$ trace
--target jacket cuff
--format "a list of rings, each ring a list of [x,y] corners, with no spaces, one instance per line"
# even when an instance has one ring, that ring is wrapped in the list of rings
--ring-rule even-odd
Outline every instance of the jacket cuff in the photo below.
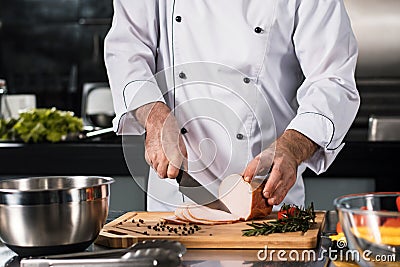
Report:
[[[123,98],[126,112],[122,114],[117,114],[113,121],[114,129],[117,134],[132,135],[142,135],[145,131],[144,127],[138,122],[132,112],[138,108],[149,103],[156,102],[161,102],[165,103],[163,96],[156,82],[150,81],[141,80],[137,80],[129,83],[124,87],[123,94]]]
[[[297,115],[289,124],[286,129],[292,129],[301,133],[317,144],[320,148],[310,158],[303,162],[304,164],[317,174],[321,174],[327,170],[343,147],[344,143],[341,142],[343,138],[335,136],[335,126],[332,120],[320,113],[306,112]]]

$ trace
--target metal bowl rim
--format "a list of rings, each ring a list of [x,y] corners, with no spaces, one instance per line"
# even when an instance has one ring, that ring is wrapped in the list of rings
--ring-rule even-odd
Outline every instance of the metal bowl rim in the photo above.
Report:
[[[77,175],[73,176],[41,176],[29,177],[17,178],[13,179],[1,180],[0,183],[19,180],[26,180],[41,179],[48,178],[52,179],[57,178],[72,178],[70,179],[79,178],[91,178],[100,179],[104,180],[104,182],[96,184],[85,186],[80,186],[65,188],[60,188],[38,189],[31,189],[27,190],[13,189],[0,188],[0,194],[3,193],[17,193],[42,192],[47,191],[45,192],[56,191],[65,191],[79,189],[91,188],[100,186],[105,185],[109,185],[116,181],[115,180],[115,179],[111,177],[103,176],[92,176]]]

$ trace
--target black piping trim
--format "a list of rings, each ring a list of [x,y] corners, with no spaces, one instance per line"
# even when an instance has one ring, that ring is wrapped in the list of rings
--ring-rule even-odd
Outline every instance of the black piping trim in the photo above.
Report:
[[[343,144],[341,144],[335,148],[328,148],[328,147],[331,143],[335,134],[335,126],[332,120],[328,117],[326,115],[315,112],[303,112],[305,113],[301,113],[297,115],[310,114],[319,115],[325,118],[331,122],[333,128],[333,132],[331,137],[327,145],[326,144],[326,149],[330,151],[332,151],[337,149]]]
[[[172,65],[173,83],[173,92],[174,96],[173,103],[173,113],[175,117],[176,100],[176,97],[175,92],[176,94],[175,73],[175,65],[174,40],[174,26],[175,8],[175,0],[173,2],[172,12],[171,23],[171,35],[172,60]]]
[[[120,125],[122,117],[126,115],[128,113],[126,112],[122,114],[121,115],[118,121],[117,131],[115,132],[118,132],[120,128]]]
[[[156,83],[150,80],[134,80],[129,82],[128,82],[123,89],[123,97],[125,108],[128,109],[128,108],[125,97],[125,91],[128,85],[133,83],[136,82],[151,82],[156,85],[157,85]]]

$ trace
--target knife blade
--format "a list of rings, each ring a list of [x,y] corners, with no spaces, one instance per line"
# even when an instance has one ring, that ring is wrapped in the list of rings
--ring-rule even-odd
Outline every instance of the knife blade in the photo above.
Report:
[[[228,207],[205,187],[183,169],[180,169],[179,173],[176,179],[179,185],[179,191],[196,203],[200,205],[208,207],[214,209],[221,210],[226,212],[231,213]]]

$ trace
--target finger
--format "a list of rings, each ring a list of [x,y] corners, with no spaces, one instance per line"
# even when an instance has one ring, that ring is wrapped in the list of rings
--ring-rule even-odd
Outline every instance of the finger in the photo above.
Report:
[[[282,178],[282,172],[278,166],[274,165],[272,168],[271,172],[263,190],[263,194],[265,198],[270,198],[275,191],[279,182]]]
[[[180,168],[178,168],[172,164],[168,164],[167,173],[167,177],[170,178],[176,178],[178,176]]]
[[[163,160],[161,161],[160,161],[157,167],[157,169],[156,169],[158,174],[160,178],[166,178],[167,176],[168,161],[167,160]]]
[[[242,175],[244,179],[246,182],[250,182],[254,177],[257,169],[258,163],[259,165],[259,160],[256,158],[251,161],[250,162],[246,167]]]
[[[144,158],[145,156],[145,160],[149,166],[152,166],[152,163],[149,156],[147,152],[147,149],[145,152]]]
[[[279,183],[276,189],[271,198],[271,202],[275,202],[275,205],[280,204],[284,199],[288,193],[289,191],[293,186],[296,183],[297,175],[296,173],[289,173],[285,178],[281,180],[281,183]]]
[[[284,182],[282,181],[280,182],[279,182],[273,193],[271,193],[269,198],[268,199],[268,204],[271,205],[277,205],[281,203],[289,190],[290,187]]]

